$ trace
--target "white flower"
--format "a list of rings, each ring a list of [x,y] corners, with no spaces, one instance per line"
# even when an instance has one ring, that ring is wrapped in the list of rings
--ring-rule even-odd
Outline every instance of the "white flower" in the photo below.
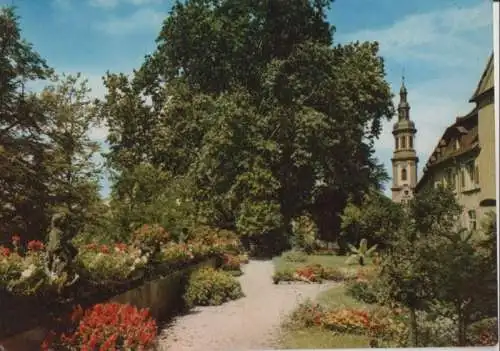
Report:
[[[22,279],[26,279],[32,276],[36,269],[36,266],[34,264],[30,264],[27,269],[26,269],[21,273],[21,277]]]
[[[141,258],[136,258],[133,263],[134,266],[140,264],[141,262]]]

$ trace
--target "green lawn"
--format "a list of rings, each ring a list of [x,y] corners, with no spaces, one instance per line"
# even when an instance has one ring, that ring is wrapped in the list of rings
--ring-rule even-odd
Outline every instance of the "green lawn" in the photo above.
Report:
[[[341,348],[369,348],[369,338],[365,336],[347,334],[337,335],[325,330],[318,328],[307,328],[309,329],[304,329],[289,331],[284,331],[281,337],[280,348],[285,349],[308,349]]]
[[[319,328],[307,328],[303,329],[283,329],[279,347],[286,349],[309,349],[332,348],[369,348],[370,337],[361,335],[340,334],[335,334],[330,331]],[[372,306],[356,300],[345,294],[345,288],[342,283],[320,294],[316,301],[327,308],[341,307],[368,308]],[[274,260],[276,270],[292,268],[309,264],[314,264],[318,263],[326,267],[332,267],[355,270],[360,267],[356,265],[350,266],[345,264],[346,256],[320,256],[310,255],[306,262],[288,262],[277,256]]]

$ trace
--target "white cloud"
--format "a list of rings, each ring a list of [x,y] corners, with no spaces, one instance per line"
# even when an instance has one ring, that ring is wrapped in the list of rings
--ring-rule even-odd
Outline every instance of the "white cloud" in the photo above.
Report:
[[[484,0],[473,6],[469,7],[460,7],[440,8],[433,12],[409,15],[385,28],[366,29],[340,36],[343,41],[366,40],[379,42],[382,54],[396,60],[405,61],[411,59],[419,59],[428,63],[459,67],[473,67],[477,61],[477,53],[481,52],[483,40],[475,40],[479,38],[484,39],[484,34],[489,31],[491,37],[492,29],[492,6],[490,2]]]
[[[89,4],[94,7],[109,8],[113,8],[117,6],[119,2],[119,0],[90,0]]]
[[[130,15],[126,17],[112,17],[106,21],[97,24],[97,29],[102,31],[107,34],[112,35],[124,35],[140,31],[159,30],[163,21],[166,17],[166,13],[156,11],[150,8],[141,8]]]
[[[416,147],[420,159],[419,176],[430,154],[447,126],[454,122],[456,116],[467,114],[473,107],[468,101],[474,90],[492,50],[492,7],[490,1],[483,1],[471,7],[441,7],[432,12],[409,15],[387,27],[366,29],[342,35],[338,33],[341,42],[360,41],[379,41],[381,55],[386,59],[386,68],[388,72],[394,72],[409,64],[433,72],[432,79],[423,79],[417,76],[417,69],[414,78],[407,79],[408,97],[411,108],[411,118],[415,121],[417,130]],[[390,122],[386,122],[380,139],[376,144],[377,154],[390,173],[392,168],[390,158],[394,145],[392,130],[396,117]],[[396,107],[399,99],[400,80],[392,82],[392,89],[396,95],[394,101]]]
[[[107,8],[109,9],[114,8],[120,4],[129,4],[137,6],[153,5],[160,4],[164,1],[162,0],[89,0],[89,4],[94,7]],[[59,1],[64,1],[62,0],[56,0]]]

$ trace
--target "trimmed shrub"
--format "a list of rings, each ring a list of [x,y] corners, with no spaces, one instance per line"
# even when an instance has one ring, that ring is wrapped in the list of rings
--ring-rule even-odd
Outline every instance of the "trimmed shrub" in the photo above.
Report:
[[[322,278],[326,280],[334,281],[338,282],[344,280],[344,273],[340,270],[338,268],[330,267],[323,267],[323,270],[321,274]]]
[[[375,303],[377,300],[375,292],[369,282],[361,280],[357,280],[355,281],[351,281],[346,284],[346,294],[358,300],[366,303],[371,304]]]
[[[244,295],[242,291],[240,283],[229,273],[222,271],[216,270],[210,267],[206,267],[195,271],[190,276],[187,289],[184,295],[184,299],[188,307],[199,306],[220,305],[225,302],[243,297]]]
[[[286,270],[278,271],[274,272],[272,279],[273,279],[274,284],[278,284],[280,282],[289,282],[294,281],[296,280],[295,275],[295,271],[292,269],[284,269]]]

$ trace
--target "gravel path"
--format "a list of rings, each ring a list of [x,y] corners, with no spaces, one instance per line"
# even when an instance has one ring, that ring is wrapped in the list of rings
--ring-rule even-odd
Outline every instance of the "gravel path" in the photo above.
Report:
[[[304,283],[284,284],[274,285],[271,278],[274,269],[272,261],[252,261],[243,267],[244,274],[239,279],[246,296],[238,300],[229,302],[220,306],[200,307],[194,308],[190,314],[179,317],[168,327],[160,333],[159,351],[233,351],[272,348],[274,341],[279,334],[279,328],[283,319],[287,315],[304,299],[316,297],[318,293],[332,286],[333,283],[323,284],[310,284]]]

